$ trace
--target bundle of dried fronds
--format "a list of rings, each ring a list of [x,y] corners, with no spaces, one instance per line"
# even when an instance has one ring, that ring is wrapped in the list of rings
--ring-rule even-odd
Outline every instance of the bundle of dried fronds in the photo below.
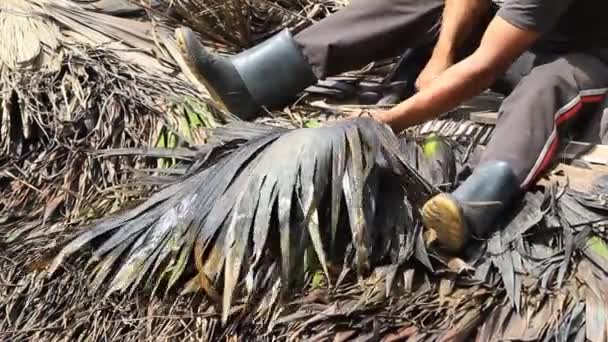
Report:
[[[214,125],[216,115],[211,103],[180,72],[175,59],[171,30],[162,26],[85,11],[72,3],[60,0],[12,0],[0,3],[0,32],[3,47],[0,51],[0,101],[2,109],[0,123],[0,215],[9,220],[24,218],[30,220],[47,219],[58,213],[68,219],[81,219],[96,216],[120,205],[124,200],[138,194],[123,191],[118,187],[133,177],[132,169],[156,167],[156,161],[133,157],[108,159],[98,159],[92,152],[99,149],[125,147],[168,147],[205,141],[200,128]]]
[[[162,0],[166,7],[188,26],[199,33],[204,39],[218,43],[235,50],[248,48],[284,28],[289,28],[296,31],[308,26],[314,22],[347,5],[348,0],[228,0]]]

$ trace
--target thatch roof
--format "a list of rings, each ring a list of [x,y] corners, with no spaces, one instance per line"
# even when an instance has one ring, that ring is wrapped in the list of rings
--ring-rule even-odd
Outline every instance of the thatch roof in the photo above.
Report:
[[[102,13],[109,1],[92,2],[98,7],[62,0],[4,0],[0,6],[0,32],[3,37],[30,37],[2,40],[9,43],[0,53],[0,100],[3,108],[0,127],[0,340],[209,340],[223,338],[243,340],[278,339],[388,341],[544,340],[600,342],[608,340],[608,253],[606,229],[605,167],[578,163],[576,167],[563,165],[524,198],[502,229],[458,258],[437,251],[416,220],[415,210],[409,212],[413,221],[404,226],[404,245],[394,246],[395,255],[375,262],[371,274],[359,274],[351,259],[327,269],[307,265],[300,288],[285,299],[273,285],[254,299],[247,297],[248,279],[234,278],[238,288],[225,325],[221,321],[222,312],[208,286],[183,280],[179,289],[154,293],[136,285],[131,291],[104,296],[104,291],[91,292],[97,273],[88,250],[78,250],[50,277],[44,271],[63,245],[87,230],[83,223],[118,212],[126,213],[154,190],[188,171],[204,169],[209,165],[197,163],[211,146],[223,152],[217,159],[232,155],[237,147],[256,141],[253,137],[230,140],[252,128],[237,131],[238,123],[213,131],[206,130],[234,119],[215,109],[201,87],[179,68],[181,61],[173,46],[172,29],[179,22],[165,14],[163,4],[127,19]],[[297,2],[207,2],[179,0],[175,9],[182,22],[198,30],[207,43],[228,52],[243,48],[283,26],[305,25],[308,18],[318,19],[342,4],[337,1]],[[465,118],[439,120],[412,130],[415,139],[430,132],[445,136],[453,151],[458,170],[464,174],[492,131],[491,127],[470,122]],[[262,123],[295,128],[317,124],[311,119],[322,120],[338,111],[354,109],[307,101],[260,119]],[[437,172],[408,135],[400,158],[437,187],[451,187],[450,173]],[[235,34],[228,34],[227,26],[243,28]],[[273,8],[269,15],[260,14],[262,8]],[[104,290],[110,282],[100,282]]]

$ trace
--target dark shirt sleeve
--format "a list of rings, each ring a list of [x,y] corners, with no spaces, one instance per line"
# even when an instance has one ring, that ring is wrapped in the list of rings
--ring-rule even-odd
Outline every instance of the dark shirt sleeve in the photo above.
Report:
[[[557,24],[559,20],[574,0],[505,0],[497,13],[497,15],[518,28],[544,34],[551,30]]]

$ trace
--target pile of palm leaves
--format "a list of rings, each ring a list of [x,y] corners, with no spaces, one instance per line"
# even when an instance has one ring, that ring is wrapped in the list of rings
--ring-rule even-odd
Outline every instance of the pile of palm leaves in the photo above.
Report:
[[[30,220],[47,219],[56,213],[63,217],[75,219],[95,216],[121,204],[132,195],[119,189],[131,176],[133,168],[154,168],[157,162],[140,158],[98,159],[93,152],[100,149],[125,147],[165,147],[205,141],[199,128],[215,124],[216,113],[197,89],[181,75],[180,69],[173,57],[171,30],[160,25],[152,35],[152,24],[87,11],[67,1],[11,0],[0,3],[0,31],[4,43],[0,56],[0,101],[2,108],[0,119],[0,214],[7,220],[25,219]]]
[[[552,185],[529,192],[501,228],[487,240],[474,242],[460,258],[445,255],[432,246],[432,237],[424,234],[415,208],[438,187],[453,184],[457,164],[463,167],[464,147],[433,139],[439,153],[432,158],[412,139],[395,137],[388,128],[365,118],[314,128],[294,130],[250,124],[233,124],[214,130],[210,142],[198,148],[196,154],[176,152],[172,155],[188,162],[187,170],[139,206],[94,222],[75,233],[51,239],[62,246],[54,252],[40,245],[40,236],[6,245],[9,255],[16,255],[14,248],[42,249],[51,259],[31,265],[42,273],[28,273],[29,282],[13,283],[7,292],[5,329],[11,337],[83,337],[139,339],[149,336],[248,339],[286,337],[319,340],[470,340],[526,340],[605,341],[608,326],[606,282],[608,255],[606,240],[606,178],[599,178],[590,189]],[[32,264],[26,258],[7,261],[8,279],[24,271],[19,263]]]
[[[225,118],[180,69],[180,57],[175,53],[171,31],[175,21],[153,8],[137,20],[113,17],[63,0],[4,0],[0,5],[0,34],[27,38],[29,45],[13,39],[0,53],[1,103],[0,176],[0,340],[241,340],[278,339],[388,341],[544,340],[549,341],[606,341],[608,337],[608,270],[606,177],[598,177],[591,188],[547,182],[527,194],[520,204],[487,240],[476,241],[459,257],[445,255],[433,245],[433,236],[423,230],[418,215],[419,204],[438,190],[449,190],[470,170],[487,130],[470,139],[460,136],[420,142],[417,136],[395,136],[388,128],[367,119],[348,120],[313,128],[282,128],[285,119],[298,116],[288,112],[277,125],[233,123],[211,129]],[[162,3],[176,7],[172,16],[197,29],[202,37],[237,49],[249,45],[285,25],[301,25],[306,17],[316,19],[339,7],[339,2],[263,1],[178,1]]]

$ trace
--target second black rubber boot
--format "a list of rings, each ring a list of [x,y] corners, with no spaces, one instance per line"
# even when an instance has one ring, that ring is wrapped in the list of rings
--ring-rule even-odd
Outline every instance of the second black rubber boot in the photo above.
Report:
[[[422,213],[423,223],[427,229],[432,229],[436,232],[438,241],[441,247],[451,252],[459,252],[473,236],[483,238],[493,228],[497,220],[511,205],[520,192],[519,182],[508,163],[501,161],[493,161],[480,164],[468,178],[454,191],[450,194],[446,193],[439,194],[431,199],[423,206]]]
[[[204,48],[190,29],[186,28],[178,28],[176,32],[176,39],[178,47],[188,67],[194,76],[205,86],[212,96],[224,109],[241,118],[247,120],[255,118],[263,106],[271,109],[285,104],[303,90],[316,83],[317,79],[289,31],[285,30],[256,46],[232,57],[226,57],[211,53]]]

